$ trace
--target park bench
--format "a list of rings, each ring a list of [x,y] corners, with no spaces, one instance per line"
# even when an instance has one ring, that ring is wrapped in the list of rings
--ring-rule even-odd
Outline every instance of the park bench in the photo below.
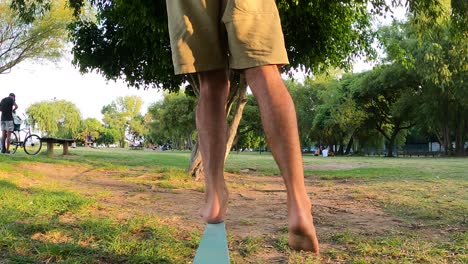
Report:
[[[53,156],[53,150],[54,144],[59,144],[63,146],[63,155],[69,155],[68,147],[73,143],[76,141],[73,139],[65,139],[49,137],[43,137],[39,140],[41,140],[41,142],[46,142],[47,144],[47,154],[49,157]]]
[[[425,157],[430,156],[434,157],[439,154],[438,152],[428,151],[401,151],[403,152],[398,152],[398,155],[401,156],[410,156],[408,157],[416,156],[418,157],[423,156]]]
[[[385,156],[386,154],[385,152],[381,151],[366,151],[363,153],[367,156]]]
[[[143,150],[143,144],[140,144],[136,145],[131,145],[128,147],[132,150]]]

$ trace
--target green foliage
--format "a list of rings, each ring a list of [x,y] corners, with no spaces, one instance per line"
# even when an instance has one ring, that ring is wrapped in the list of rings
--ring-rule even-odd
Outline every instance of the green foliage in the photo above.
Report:
[[[291,81],[287,81],[286,84],[293,100],[295,104],[295,108],[297,116],[299,133],[300,135],[301,145],[305,147],[310,146],[316,142],[319,138],[317,133],[312,127],[318,106],[323,103],[318,96],[318,89],[315,87],[308,81],[303,85]]]
[[[98,120],[94,118],[88,118],[84,120],[83,120],[81,124],[80,131],[75,137],[76,139],[81,141],[83,142],[87,141],[87,137],[88,133],[91,133],[92,140],[94,141],[100,137],[100,133],[104,132],[104,127],[102,123]]]
[[[317,111],[313,123],[313,127],[320,136],[320,141],[326,145],[340,144],[341,147],[339,151],[343,155],[344,148],[344,144],[348,143],[362,125],[367,117],[367,113],[362,108],[358,107],[356,100],[353,98],[350,86],[359,78],[358,75],[348,75],[340,81],[335,80],[321,81],[314,82],[320,98],[321,104],[317,106]],[[349,153],[350,149],[345,150]]]
[[[253,95],[247,95],[247,102],[244,107],[242,119],[239,125],[237,135],[236,133],[237,140],[237,144],[235,144],[237,149],[243,148],[251,148],[255,149],[260,148],[265,148],[266,144],[266,139],[263,130],[261,118],[259,108],[257,103]]]
[[[442,1],[439,14],[435,22],[426,27],[421,27],[420,21],[428,20],[428,14],[422,13],[414,16],[405,24],[394,23],[394,25],[381,29],[380,40],[388,55],[387,60],[401,64],[410,72],[417,75],[421,82],[421,88],[420,127],[435,134],[447,152],[452,148],[452,141],[456,141],[454,150],[462,156],[464,152],[464,143],[468,135],[468,117],[467,113],[468,105],[468,93],[466,87],[468,69],[466,60],[468,56],[468,35],[466,27],[466,16],[461,17],[451,5],[449,1]]]
[[[368,126],[373,127],[387,140],[388,146],[387,156],[393,156],[393,148],[401,131],[413,127],[416,123],[416,116],[420,104],[421,84],[419,79],[415,73],[407,70],[399,64],[385,65],[375,68],[371,71],[363,74],[360,81],[353,87],[353,91],[355,99],[367,114],[366,122]]]
[[[349,153],[354,145],[359,145],[359,149],[371,146],[383,146],[382,136],[388,145],[388,155],[392,156],[393,145],[404,144],[406,134],[404,130],[415,126],[421,103],[421,82],[414,71],[408,70],[397,63],[379,66],[368,72],[359,74],[346,74],[340,80],[319,78],[315,80],[306,80],[305,84],[301,85],[289,82],[288,85],[296,105],[301,141],[304,146],[309,146],[316,143],[321,146],[339,146],[335,150],[340,154]],[[381,137],[375,134],[380,133]]]
[[[103,141],[110,143],[111,137],[115,136],[117,130],[119,134],[117,138],[121,147],[124,147],[125,141],[127,135],[131,137],[130,140],[133,141],[142,139],[145,132],[145,128],[143,124],[144,120],[143,116],[140,114],[140,110],[143,103],[142,99],[137,96],[127,96],[123,97],[119,97],[108,105],[105,105],[102,109],[103,119],[106,128],[111,129],[106,132],[106,139]]]
[[[147,137],[151,142],[151,143],[161,145],[169,142],[173,143],[173,147],[185,147],[192,148],[193,140],[196,127],[195,121],[196,97],[188,96],[183,93],[173,93],[171,94],[165,94],[164,98],[162,102],[158,102],[150,106],[148,112],[149,116],[147,121],[149,126],[149,129]]]
[[[104,128],[100,133],[100,134],[96,141],[97,144],[102,144],[108,146],[111,144],[113,144],[118,141],[119,141],[120,137],[120,131],[115,129],[109,128]]]
[[[49,2],[44,10],[34,20],[28,19],[21,19],[20,14],[9,8],[13,1],[8,0],[0,2],[0,30],[1,34],[0,49],[0,73],[6,73],[18,64],[28,59],[37,60],[54,60],[60,57],[63,52],[67,34],[66,28],[68,23],[72,22],[72,11],[65,7],[65,1],[59,0],[54,0]],[[34,1],[28,1],[28,4],[35,6]]]
[[[299,1],[281,0],[277,2],[279,10],[291,65],[290,66],[296,68],[302,68],[308,72],[309,70],[315,73],[327,70],[330,66],[344,68],[348,68],[352,61],[353,57],[357,56],[368,55],[372,53],[372,49],[370,45],[372,41],[373,35],[371,28],[371,14],[367,11],[368,1],[323,1],[317,0]]]
[[[165,2],[160,0],[126,1],[119,0],[115,1],[92,1],[97,12],[96,20],[78,20],[69,26],[73,44],[74,64],[78,66],[81,72],[88,72],[96,70],[108,79],[117,79],[122,78],[131,86],[146,88],[148,87],[161,88],[177,91],[184,78],[173,75],[172,60],[170,53],[170,46]],[[76,5],[82,7],[84,0]],[[69,1],[73,4],[81,1]]]
[[[153,1],[149,0],[127,1],[118,0],[114,1],[92,0],[90,2],[97,10],[97,20],[79,20],[69,26],[73,43],[74,63],[79,66],[82,72],[97,70],[108,79],[124,78],[129,85],[140,87],[155,87],[177,92],[186,77],[173,75],[165,4],[163,0]],[[325,70],[330,66],[348,67],[354,56],[372,54],[372,41],[371,14],[368,10],[368,4],[373,4],[372,13],[381,13],[389,8],[383,0],[322,1],[318,0],[297,1],[285,0],[278,0],[277,4],[281,16],[284,33],[291,64],[290,67],[301,68],[315,72]],[[408,7],[412,11],[429,8],[436,0],[425,1],[411,0]],[[78,14],[87,1],[83,0],[69,0],[70,4]],[[395,5],[402,1],[393,1]]]
[[[51,101],[44,101],[32,104],[27,108],[26,112],[29,117],[29,121],[32,126],[42,131],[45,135],[63,138],[74,138],[78,133],[81,123],[81,115],[79,109],[71,102],[63,100],[55,100]]]

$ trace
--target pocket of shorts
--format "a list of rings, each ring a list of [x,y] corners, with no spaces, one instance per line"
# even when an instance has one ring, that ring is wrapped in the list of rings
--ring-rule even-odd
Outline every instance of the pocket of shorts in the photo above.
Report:
[[[233,2],[233,8],[240,11],[247,13],[256,14],[270,14],[276,12],[276,5],[274,1],[275,0],[232,0]]]

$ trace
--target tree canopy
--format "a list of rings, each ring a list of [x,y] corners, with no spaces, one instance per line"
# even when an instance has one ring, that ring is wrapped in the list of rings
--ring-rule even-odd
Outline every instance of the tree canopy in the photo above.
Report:
[[[55,100],[51,101],[43,101],[32,104],[26,110],[31,125],[45,134],[49,136],[52,136],[64,138],[74,138],[80,128],[81,122],[81,114],[78,108],[71,102],[64,100]]]
[[[121,147],[124,147],[127,137],[129,141],[141,140],[145,132],[145,128],[143,124],[144,119],[140,112],[143,102],[141,98],[137,96],[127,96],[123,97],[119,97],[113,101],[108,105],[103,106],[101,113],[104,115],[103,120],[106,128],[113,129],[112,135],[116,134],[115,131],[119,132],[118,140]]]
[[[44,59],[51,60],[57,59],[62,55],[67,37],[67,26],[72,20],[72,10],[65,7],[65,0],[58,0],[50,1],[43,13],[35,19],[22,19],[20,15],[14,10],[10,8],[12,1],[8,0],[6,1],[0,1],[0,73],[8,73],[13,67],[22,62],[29,59],[40,60]]]
[[[173,94],[165,94],[164,99],[150,106],[148,110],[149,117],[148,122],[149,129],[147,138],[154,144],[161,145],[167,143],[172,143],[175,148],[193,148],[193,138],[196,130],[195,121],[195,109],[196,101],[194,97],[188,97],[181,93],[175,93]]]
[[[174,76],[171,58],[165,1],[141,0],[124,1],[120,0],[109,1],[101,0],[70,0],[70,5],[75,8],[76,14],[88,2],[96,8],[96,19],[78,20],[69,26],[73,45],[74,62],[83,73],[96,70],[109,79],[123,78],[129,85],[137,87],[157,87],[176,92],[186,76]],[[381,13],[390,7],[382,0],[348,0],[344,1],[298,0],[278,0],[277,4],[281,15],[288,53],[291,63],[288,67],[299,68],[314,72],[324,70],[331,66],[336,67],[348,67],[355,56],[370,55],[372,50],[373,31],[371,27],[371,14]],[[407,4],[409,10],[413,11],[430,10],[439,1],[435,0],[410,0]],[[403,1],[393,0],[393,5],[401,5]],[[372,12],[368,12],[369,5],[373,6]]]
[[[416,22],[420,20],[428,20],[427,15],[423,13],[417,16],[413,16],[407,23],[396,23],[381,30],[380,38],[387,55],[386,61],[403,65],[407,72],[417,75],[421,82],[421,106],[419,110],[421,114],[420,125],[430,133],[434,133],[442,144],[447,152],[451,150],[453,141],[455,144],[455,151],[461,155],[464,151],[464,144],[468,129],[468,90],[466,86],[468,79],[468,31],[466,26],[467,18],[467,4],[462,4],[456,1],[450,1],[444,0],[441,9],[441,14],[430,28],[421,28]],[[460,14],[464,9],[465,15]]]

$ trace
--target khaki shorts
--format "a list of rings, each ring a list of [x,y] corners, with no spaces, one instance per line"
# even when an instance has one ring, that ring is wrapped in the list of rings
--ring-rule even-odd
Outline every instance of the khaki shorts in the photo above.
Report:
[[[13,121],[1,121],[0,123],[0,127],[1,131],[13,131],[14,129],[14,125]]]
[[[225,68],[238,69],[244,69],[257,66],[273,64],[282,65],[289,63],[286,50],[278,11],[274,0],[227,0],[226,8],[222,7],[222,0],[166,0],[173,62],[176,74],[192,73]]]

